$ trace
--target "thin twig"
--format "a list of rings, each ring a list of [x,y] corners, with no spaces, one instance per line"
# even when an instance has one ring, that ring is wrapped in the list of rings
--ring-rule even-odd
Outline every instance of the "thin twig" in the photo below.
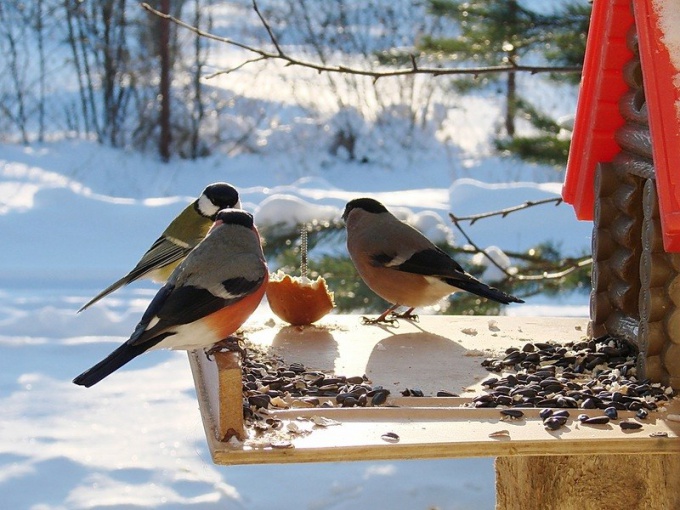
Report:
[[[142,7],[149,12],[162,18],[169,20],[177,25],[205,38],[234,46],[259,55],[259,58],[250,59],[233,69],[211,75],[228,73],[252,63],[267,59],[278,60],[285,62],[286,66],[297,66],[312,69],[318,72],[340,73],[371,77],[375,80],[379,78],[419,74],[436,76],[451,75],[472,75],[476,77],[480,75],[507,72],[524,72],[535,74],[551,72],[564,73],[578,73],[582,71],[582,67],[576,66],[555,67],[551,66],[525,66],[512,63],[508,65],[456,68],[443,68],[419,67],[415,62],[415,57],[411,56],[411,67],[384,71],[379,71],[350,67],[342,65],[334,66],[317,63],[296,58],[284,52],[271,28],[257,6],[257,2],[253,0],[253,7],[264,26],[271,42],[275,46],[276,52],[270,51],[206,32],[171,15],[160,12],[146,3],[142,3]]]
[[[252,63],[267,60],[267,57],[261,56],[246,60],[241,63],[235,67],[228,69],[215,72],[204,77],[207,79],[210,79],[223,74],[229,74],[247,66]]]
[[[572,265],[558,272],[551,273],[545,272],[539,275],[517,275],[513,276],[516,280],[525,281],[531,281],[555,279],[561,278],[577,270],[592,264],[593,260],[592,257],[588,256],[578,261]]]
[[[253,0],[252,5],[253,3],[253,8],[258,16],[261,22],[265,28],[269,36],[270,40],[277,50],[278,51],[278,55],[283,57],[285,55],[280,46],[277,39],[274,34],[269,24],[264,17],[258,7],[257,2]]]
[[[564,202],[561,197],[556,197],[554,198],[545,199],[534,201],[529,201],[517,206],[513,206],[508,208],[490,212],[467,216],[456,216],[452,213],[448,213],[452,221],[469,221],[471,225],[481,219],[497,216],[505,217],[511,213],[532,207],[549,203],[553,203],[557,206]]]
[[[483,250],[471,239],[455,217],[451,215],[451,219],[456,227],[466,239],[467,243],[471,245],[477,253],[481,253],[486,258],[496,267],[505,274],[508,279],[514,278],[514,275],[510,274],[507,269],[503,267],[490,256],[487,252]]]
[[[452,222],[465,238],[468,244],[474,248],[475,253],[480,253],[497,268],[505,274],[508,280],[527,281],[534,281],[556,279],[561,278],[581,268],[592,264],[592,257],[588,256],[581,259],[570,266],[557,272],[548,273],[547,271],[536,275],[529,275],[513,274],[499,264],[486,251],[481,249],[470,237],[460,224],[460,219],[451,214],[450,215]]]

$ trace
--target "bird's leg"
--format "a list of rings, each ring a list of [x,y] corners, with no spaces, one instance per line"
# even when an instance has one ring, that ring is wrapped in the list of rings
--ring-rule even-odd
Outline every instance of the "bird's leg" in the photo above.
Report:
[[[395,304],[389,308],[378,317],[374,319],[371,319],[367,317],[362,317],[362,324],[366,325],[375,324],[386,324],[395,325],[397,322],[396,318],[391,317],[390,314],[393,314],[394,310],[400,306],[399,304]]]
[[[419,322],[419,316],[412,311],[416,308],[412,307],[400,314],[396,314],[393,310],[390,317],[394,319],[404,319],[409,320],[415,322]]]
[[[242,338],[237,336],[230,336],[217,342],[211,347],[205,351],[207,359],[210,360],[213,355],[218,352],[238,352],[244,358],[246,354],[246,349]]]

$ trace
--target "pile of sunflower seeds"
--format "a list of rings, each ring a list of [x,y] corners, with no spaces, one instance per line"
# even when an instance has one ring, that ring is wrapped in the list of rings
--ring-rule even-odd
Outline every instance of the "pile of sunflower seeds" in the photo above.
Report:
[[[530,342],[520,348],[514,347],[507,349],[504,356],[483,359],[482,366],[495,375],[482,382],[485,392],[472,398],[469,406],[477,408],[502,408],[506,419],[521,418],[521,408],[542,408],[541,416],[547,429],[555,430],[565,424],[570,414],[568,409],[602,410],[601,416],[581,414],[576,418],[586,425],[594,425],[617,419],[617,411],[633,411],[637,419],[644,420],[649,414],[674,396],[673,389],[637,377],[637,352],[635,347],[620,339],[605,338],[565,344]],[[365,376],[343,376],[310,369],[299,363],[286,364],[282,358],[256,345],[248,344],[243,359],[243,411],[246,425],[258,432],[283,430],[285,425],[269,411],[287,408],[360,407],[385,405],[390,393],[388,389],[375,385]],[[422,390],[406,388],[400,395],[408,397],[424,397]],[[435,396],[452,397],[458,394],[442,390]],[[621,421],[621,428],[634,427]],[[296,426],[287,432],[300,433]],[[328,426],[320,422],[316,426]]]
[[[308,369],[300,363],[285,364],[282,358],[255,345],[247,345],[246,354],[242,359],[243,405],[245,423],[258,431],[278,430],[283,427],[283,423],[269,413],[269,409],[329,407],[379,406],[385,403],[390,391],[380,386],[373,386],[366,376],[348,376],[329,374],[321,371]]]
[[[521,348],[509,348],[503,357],[486,359],[481,363],[488,371],[500,374],[481,382],[487,392],[473,398],[472,405],[477,408],[495,407],[522,408],[544,408],[541,415],[547,428],[554,430],[564,424],[569,414],[567,409],[598,409],[603,411],[602,416],[579,415],[578,420],[586,424],[601,424],[610,419],[618,419],[618,411],[634,411],[638,419],[645,419],[650,411],[655,410],[674,396],[672,388],[638,379],[636,366],[637,354],[635,347],[620,339],[605,337],[600,339],[564,344],[542,343],[527,343]]]

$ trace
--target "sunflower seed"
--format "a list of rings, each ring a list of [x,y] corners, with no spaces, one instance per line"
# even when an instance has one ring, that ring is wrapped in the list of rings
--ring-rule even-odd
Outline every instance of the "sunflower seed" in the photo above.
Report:
[[[641,423],[632,421],[623,421],[619,423],[619,425],[622,430],[634,430],[642,428],[643,425]]]
[[[381,435],[381,439],[387,442],[391,443],[395,443],[399,442],[400,438],[399,435],[393,432],[388,432]]]

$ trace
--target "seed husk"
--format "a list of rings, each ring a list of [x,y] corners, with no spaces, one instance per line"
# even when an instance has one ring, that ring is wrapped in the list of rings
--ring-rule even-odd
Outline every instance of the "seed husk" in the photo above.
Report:
[[[507,430],[499,430],[497,431],[492,432],[487,435],[491,438],[509,438],[511,433]]]
[[[291,441],[285,440],[275,440],[270,443],[272,448],[277,449],[286,449],[293,448],[293,445]]]

